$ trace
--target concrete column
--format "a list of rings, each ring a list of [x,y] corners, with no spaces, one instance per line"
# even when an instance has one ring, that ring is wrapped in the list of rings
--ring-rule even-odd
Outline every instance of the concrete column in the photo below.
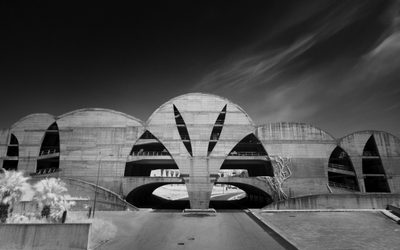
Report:
[[[201,176],[193,177],[195,176],[190,176],[188,177],[184,177],[185,182],[189,196],[190,206],[191,209],[208,209],[209,207],[210,200],[211,196],[211,194],[214,184],[208,176]]]

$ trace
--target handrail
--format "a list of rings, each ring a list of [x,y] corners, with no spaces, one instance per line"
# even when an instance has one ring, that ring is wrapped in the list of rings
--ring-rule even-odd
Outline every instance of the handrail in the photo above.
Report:
[[[189,135],[181,135],[181,139],[184,140],[190,140],[190,139]]]
[[[44,150],[40,152],[39,156],[53,154],[58,153],[61,151],[58,149],[47,149],[49,150]]]
[[[351,169],[351,167],[344,165],[332,163],[328,163],[328,167],[330,168],[334,168],[343,170],[355,172]]]
[[[228,155],[231,156],[264,156],[268,155],[266,153],[254,152],[239,152],[235,151],[233,152],[232,152]]]
[[[136,152],[133,152],[132,155],[135,156],[168,156],[170,155],[169,152],[161,151],[140,151]]]
[[[353,190],[357,191],[356,187],[351,185],[341,183],[329,181],[329,186],[337,187],[346,189]]]
[[[218,140],[220,135],[218,134],[212,134],[210,140]]]
[[[31,175],[40,175],[53,173],[58,172],[61,170],[57,168],[45,168],[47,169],[42,169],[38,170],[34,173],[30,174]]]
[[[379,154],[373,151],[364,151],[362,155],[363,156],[379,156]]]

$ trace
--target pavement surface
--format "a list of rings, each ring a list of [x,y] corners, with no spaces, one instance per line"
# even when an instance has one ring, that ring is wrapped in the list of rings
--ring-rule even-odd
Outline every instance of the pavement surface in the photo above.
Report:
[[[228,213],[193,213],[171,212],[152,212],[152,210],[141,210],[138,212],[99,212],[95,215],[112,221],[118,228],[116,236],[110,241],[95,249],[104,250],[122,250],[127,249],[154,250],[161,249],[165,250],[174,249],[196,250],[201,249],[235,250],[268,249],[276,250],[285,249],[293,249],[293,247],[274,233],[268,232],[247,213],[242,210],[232,210]]]
[[[320,212],[311,212],[289,211],[276,213],[274,212],[262,212],[258,210],[251,211],[266,224],[299,249],[306,249],[313,250],[328,249],[332,250],[369,249],[373,250],[382,249],[400,249],[400,225],[377,210],[364,211]]]

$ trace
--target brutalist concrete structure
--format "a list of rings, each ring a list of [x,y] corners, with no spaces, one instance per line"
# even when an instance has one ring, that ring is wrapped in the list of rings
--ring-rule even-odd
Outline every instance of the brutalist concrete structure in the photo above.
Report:
[[[208,208],[213,184],[230,184],[246,191],[248,199],[263,204],[269,204],[277,199],[276,192],[266,177],[274,178],[276,170],[270,156],[290,157],[291,161],[287,167],[291,174],[287,180],[281,184],[281,190],[289,197],[335,193],[400,193],[400,140],[389,133],[378,131],[359,131],[341,138],[334,138],[325,131],[307,124],[282,122],[256,126],[243,109],[227,99],[214,95],[199,93],[193,93],[177,97],[167,102],[155,111],[146,122],[120,112],[104,109],[81,109],[59,116],[47,114],[33,114],[23,118],[14,124],[11,128],[0,130],[0,164],[6,169],[22,170],[33,177],[53,176],[61,178],[75,179],[98,185],[114,194],[124,197],[129,202],[135,205],[150,203],[154,198],[151,193],[157,188],[165,184],[184,183],[187,187],[191,208],[201,209]],[[221,176],[220,170],[236,170],[245,170],[246,174],[239,176]],[[181,173],[168,176],[151,176],[151,171],[160,169],[168,170],[172,173]]]

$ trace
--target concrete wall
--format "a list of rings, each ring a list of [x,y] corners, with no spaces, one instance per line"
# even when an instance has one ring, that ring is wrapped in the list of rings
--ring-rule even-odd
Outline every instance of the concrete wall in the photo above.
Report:
[[[256,127],[248,115],[237,105],[222,97],[199,93],[193,93],[177,97],[160,106],[151,116],[146,123],[124,113],[106,109],[80,109],[58,117],[48,114],[33,114],[21,119],[8,130],[0,130],[0,163],[7,159],[6,152],[10,133],[14,134],[19,142],[18,169],[30,174],[35,172],[40,148],[47,128],[54,122],[58,124],[60,140],[60,171],[55,176],[82,180],[94,184],[99,176],[99,185],[123,197],[133,190],[127,190],[123,180],[126,162],[147,160],[159,161],[167,159],[176,163],[187,186],[191,203],[195,208],[203,208],[208,206],[209,199],[218,171],[232,149],[247,135],[253,134],[259,139],[269,155],[287,156],[292,159],[289,166],[293,174],[282,186],[283,190],[292,197],[324,193],[329,193],[328,185],[328,166],[329,158],[335,148],[339,146],[348,153],[355,168],[355,175],[360,184],[361,192],[365,192],[362,169],[362,151],[372,134],[375,139],[390,188],[391,193],[400,193],[400,140],[388,133],[376,131],[363,131],[354,133],[340,139],[335,139],[325,131],[307,124],[282,122],[267,124]],[[140,156],[128,156],[138,139],[146,130],[150,131],[167,149],[171,155],[147,158]],[[208,148],[210,137],[217,118],[226,106],[224,126],[212,152],[208,156]],[[186,125],[193,153],[190,155],[181,138],[175,119],[174,106],[177,108]],[[347,193],[345,189],[335,189],[335,193]]]
[[[36,171],[37,159],[39,155],[40,148],[46,131],[51,124],[55,122],[55,116],[48,114],[33,114],[23,118],[12,126],[10,130],[10,133],[14,134],[17,139],[19,144],[18,170],[23,171],[27,173],[32,173]]]
[[[99,184],[105,188],[122,195],[120,185],[116,179],[117,178],[123,177],[124,173],[126,160],[135,142],[144,131],[143,122],[131,116],[116,111],[103,109],[83,109],[68,113],[60,117],[57,121],[60,132],[60,168],[61,170],[60,177],[67,176],[73,178],[95,183],[98,174],[101,176]]]
[[[294,196],[317,194],[329,191],[326,186],[328,182],[328,164],[330,155],[337,145],[336,140],[326,132],[322,130],[307,124],[282,122],[280,123],[266,124],[257,128],[257,135],[269,155],[275,155],[285,157],[290,157],[291,161],[289,167],[292,172],[292,177],[283,183],[282,187],[285,193],[290,193]]]
[[[263,210],[281,210],[292,209],[296,210],[329,209],[386,209],[387,205],[396,202],[400,202],[400,194],[390,194],[372,193],[367,194],[326,194],[307,196],[300,197],[294,198],[287,200],[273,203],[263,208]]]
[[[185,180],[188,191],[190,203],[192,208],[208,208],[211,193],[215,180],[212,176],[216,176],[224,160],[237,143],[249,134],[254,133],[255,129],[254,124],[247,114],[236,105],[224,98],[212,95],[197,93],[180,96],[169,101],[156,110],[147,122],[147,129],[164,145],[171,155],[178,166],[182,176]],[[208,148],[212,131],[218,117],[226,105],[226,112],[224,125],[217,143],[209,156],[208,154]],[[190,154],[182,141],[175,119],[174,106],[176,107],[184,121],[188,132],[193,153],[193,158]]]
[[[387,209],[392,211],[392,213],[399,217],[400,217],[400,208],[396,206],[392,205],[388,205],[388,208]]]
[[[362,165],[362,153],[367,142],[373,134],[379,154],[388,182],[390,189],[392,193],[400,192],[400,140],[392,135],[388,133],[380,131],[361,131],[349,135],[340,139],[338,144],[350,155],[354,168],[363,191],[365,191],[364,180]]]
[[[91,224],[0,224],[0,245],[1,249],[14,250],[20,249],[41,250],[45,249],[74,250],[88,250]]]
[[[87,210],[83,207],[86,205],[93,207],[94,202],[95,190],[97,194],[96,199],[96,210],[105,211],[124,211],[128,209],[133,210],[138,210],[137,208],[124,200],[117,194],[100,186],[96,189],[95,184],[88,182],[76,179],[66,178],[59,178],[66,183],[67,194],[71,196],[72,200],[76,202],[75,206],[71,207],[71,210],[78,210],[76,211]],[[14,204],[14,212],[36,212],[37,208],[35,203],[28,200]],[[40,178],[32,178],[29,182],[33,185],[45,177]]]
[[[1,166],[3,166],[3,161],[5,157],[6,156],[8,143],[9,143],[9,139],[8,137],[10,133],[9,134],[9,129],[0,129],[0,161]],[[3,157],[1,157],[1,156],[5,156]]]

